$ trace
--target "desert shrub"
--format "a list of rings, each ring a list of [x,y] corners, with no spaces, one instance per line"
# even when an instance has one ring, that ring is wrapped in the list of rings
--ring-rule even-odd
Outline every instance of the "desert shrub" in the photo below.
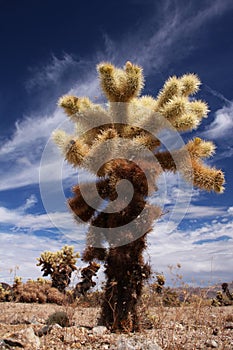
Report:
[[[175,288],[165,287],[165,285],[166,279],[164,275],[160,273],[155,273],[155,277],[154,275],[153,278],[157,279],[152,283],[147,286],[144,291],[144,302],[146,298],[149,306],[180,306],[180,293],[176,292]]]
[[[62,311],[58,311],[50,315],[49,316],[46,322],[47,325],[59,324],[62,327],[66,327],[70,326],[70,321],[68,316],[66,312]]]
[[[36,281],[32,280],[28,280],[28,281],[24,283],[17,277],[13,285],[13,297],[16,302],[24,302],[28,303],[32,302],[43,303],[55,303],[61,305],[65,301],[65,297],[63,293],[59,292],[56,288],[52,287],[51,281],[43,280],[45,279],[40,279]]]
[[[38,303],[46,303],[47,301],[47,295],[40,291],[38,291],[37,295],[37,299]]]
[[[173,289],[169,287],[167,287],[164,291],[162,301],[164,306],[170,307],[173,306],[180,306],[181,304],[180,299],[179,301],[179,296],[175,289]]]
[[[233,322],[233,314],[228,314],[227,316],[226,314],[225,321],[228,322]]]
[[[82,295],[77,299],[76,300],[76,304],[83,307],[99,307],[101,306],[104,294],[104,292],[102,291],[95,291],[93,292],[89,292],[86,296],[82,296]]]
[[[47,302],[50,303],[56,303],[54,304],[62,305],[66,300],[66,298],[63,293],[59,292],[56,288],[52,287],[48,289],[47,294]]]

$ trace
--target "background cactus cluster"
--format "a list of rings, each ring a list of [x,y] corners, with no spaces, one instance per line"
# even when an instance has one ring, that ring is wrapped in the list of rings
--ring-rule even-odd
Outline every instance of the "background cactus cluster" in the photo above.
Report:
[[[215,299],[212,300],[212,305],[215,306],[226,306],[233,305],[233,293],[229,291],[228,283],[223,283],[222,286],[222,291],[218,291],[216,295]]]
[[[66,287],[70,284],[72,272],[76,270],[77,268],[75,265],[79,257],[79,253],[74,253],[74,246],[64,246],[60,251],[54,252],[47,251],[43,252],[38,260],[37,266],[42,266],[41,271],[43,271],[43,276],[51,276],[52,282],[52,287],[57,288],[60,292],[64,292]]]

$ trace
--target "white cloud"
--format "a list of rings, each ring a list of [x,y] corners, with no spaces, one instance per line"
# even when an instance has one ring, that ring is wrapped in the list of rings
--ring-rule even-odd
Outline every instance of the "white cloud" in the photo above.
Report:
[[[148,234],[148,248],[145,254],[145,260],[149,259],[154,271],[164,272],[168,282],[171,283],[171,278],[169,266],[175,266],[178,262],[183,267],[178,272],[182,274],[184,281],[192,282],[197,284],[204,280],[206,284],[208,284],[231,279],[233,259],[233,221],[225,223],[218,221],[212,224],[203,224],[203,227],[195,229],[192,227],[184,231],[175,230],[172,234],[167,233],[167,223],[157,223],[156,228],[152,233]],[[64,245],[64,241],[36,235],[29,233],[15,232],[9,233],[2,231],[0,237],[0,256],[5,258],[0,263],[1,279],[12,283],[14,275],[10,273],[10,269],[14,270],[17,265],[19,267],[15,274],[21,276],[25,279],[30,278],[36,278],[41,275],[40,269],[36,265],[36,259],[43,251],[48,250],[56,251]],[[84,242],[77,239],[73,243],[76,251],[82,252],[84,247]],[[228,235],[232,240],[224,241],[217,241],[216,239]],[[201,244],[192,244],[200,240],[204,242]],[[213,240],[210,244],[205,240]]]
[[[208,126],[207,130],[202,133],[203,136],[212,139],[225,139],[227,144],[230,142],[232,146],[232,139],[231,137],[226,140],[227,136],[231,136],[233,131],[233,102],[231,102],[231,103],[218,110],[215,112],[215,116],[213,122],[209,125]]]
[[[34,160],[34,152],[28,155],[26,151],[33,145],[38,147],[38,152],[41,148],[46,139],[50,136],[52,130],[58,126],[64,120],[64,116],[61,110],[55,109],[54,113],[50,116],[46,116],[36,117],[33,116],[24,118],[22,121],[17,121],[15,124],[15,129],[11,139],[6,141],[0,148],[0,156],[7,156],[16,160],[18,157],[22,157],[23,163],[27,163],[29,157],[29,161],[31,155]],[[36,154],[37,149],[33,149]]]
[[[66,211],[53,212],[42,214],[32,214],[25,212],[29,208],[26,201],[26,205],[15,209],[8,209],[4,207],[0,207],[0,222],[2,225],[6,225],[10,226],[10,231],[25,231],[29,232],[42,231],[51,231],[56,228],[63,235],[75,239],[83,240],[83,232],[86,230],[81,226],[79,227],[74,221],[72,215],[68,210]],[[65,206],[64,204],[64,209],[66,209]]]
[[[184,280],[191,282],[192,277],[197,284],[204,280],[206,284],[213,282],[218,282],[225,279],[229,281],[231,279],[233,260],[233,221],[225,222],[218,221],[212,224],[205,224],[200,228],[194,229],[192,226],[188,229],[184,231],[175,230],[172,234],[167,233],[165,223],[158,223],[153,233],[148,235],[149,253],[154,271],[162,271],[166,274],[169,281],[171,281],[171,277],[169,272],[168,265],[176,266],[177,262],[181,264],[182,268],[180,272],[184,277]],[[231,239],[227,241],[215,239],[228,235]],[[198,241],[202,241],[202,244],[193,244]],[[209,244],[207,240],[212,240]]]
[[[23,212],[26,211],[31,208],[37,203],[37,199],[35,195],[32,194],[28,199],[27,197],[25,204],[17,210],[22,210]]]
[[[51,251],[55,251],[59,250],[65,245],[64,241],[59,241],[59,240],[46,237],[42,237],[36,236],[32,234],[19,232],[9,233],[2,231],[0,235],[0,254],[1,258],[0,265],[1,277],[1,281],[6,281],[13,284],[14,277],[15,275],[20,276],[25,280],[32,278],[36,279],[38,277],[42,276],[42,274],[39,267],[36,267],[37,259],[43,251],[49,250]],[[75,244],[75,251],[81,252],[83,248],[81,245]]]
[[[231,215],[233,215],[233,207],[229,207],[228,209],[228,213]]]
[[[214,207],[203,205],[190,205],[187,210],[186,214],[185,215],[185,219],[190,219],[195,218],[197,219],[210,217],[221,216],[225,214],[226,212],[226,208],[224,207]],[[179,210],[182,210],[182,208],[179,208]]]

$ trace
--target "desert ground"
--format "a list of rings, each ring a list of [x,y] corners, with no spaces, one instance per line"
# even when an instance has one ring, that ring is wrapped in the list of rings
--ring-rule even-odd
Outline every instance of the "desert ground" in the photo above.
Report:
[[[113,349],[125,350],[129,349],[156,350],[161,349],[172,350],[188,350],[209,349],[213,348],[227,350],[233,350],[233,306],[217,307],[195,304],[190,306],[170,307],[151,307],[147,310],[141,308],[142,329],[140,333],[122,334],[110,333],[106,328],[97,326],[99,307],[86,307],[78,305],[61,306],[54,304],[0,302],[0,349],[18,349],[23,348],[32,350],[37,349],[68,349]],[[57,324],[46,326],[48,316],[58,311],[63,311],[68,315],[69,325],[62,327]]]

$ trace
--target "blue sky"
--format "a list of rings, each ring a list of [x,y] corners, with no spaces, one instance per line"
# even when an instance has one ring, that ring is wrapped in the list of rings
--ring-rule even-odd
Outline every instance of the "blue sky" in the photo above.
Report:
[[[1,44],[0,67],[0,121],[1,125],[0,148],[0,275],[2,280],[11,282],[15,271],[25,279],[30,277],[35,278],[41,275],[40,269],[35,266],[37,258],[43,250],[58,250],[65,244],[73,244],[76,250],[81,252],[84,246],[85,228],[75,226],[65,203],[71,186],[77,182],[77,173],[64,162],[50,139],[51,131],[60,126],[70,129],[65,116],[57,106],[57,101],[60,96],[67,93],[79,96],[87,96],[99,103],[104,102],[98,83],[95,65],[104,59],[122,67],[128,59],[143,66],[146,80],[143,94],[156,95],[168,76],[194,72],[201,78],[202,85],[197,97],[207,101],[211,111],[208,117],[194,133],[180,135],[186,140],[197,135],[205,139],[214,141],[217,147],[216,154],[208,163],[222,169],[226,177],[226,191],[220,195],[193,189],[191,201],[187,209],[191,189],[179,184],[179,177],[168,175],[161,179],[161,184],[166,184],[166,194],[161,192],[164,208],[177,215],[166,214],[148,238],[148,253],[145,258],[150,260],[155,270],[168,274],[168,265],[181,264],[184,280],[189,283],[213,282],[232,279],[233,253],[233,212],[232,189],[233,171],[232,167],[233,145],[233,68],[233,4],[231,0],[195,1],[161,1],[143,0],[83,2],[69,0],[65,2],[50,0],[46,2],[23,0],[0,0],[0,40]],[[184,205],[187,212],[184,217]]]

